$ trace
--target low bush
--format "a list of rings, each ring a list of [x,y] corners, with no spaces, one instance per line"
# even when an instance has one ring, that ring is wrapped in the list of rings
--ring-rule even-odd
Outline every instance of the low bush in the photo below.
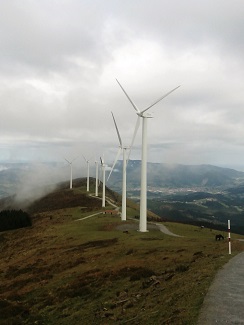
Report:
[[[26,227],[28,227],[32,225],[31,219],[28,213],[21,210],[2,210],[0,213],[0,231],[10,230],[15,229]]]

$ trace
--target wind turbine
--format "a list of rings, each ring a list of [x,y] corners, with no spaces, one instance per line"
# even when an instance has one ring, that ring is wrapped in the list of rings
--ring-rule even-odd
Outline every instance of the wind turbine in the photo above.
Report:
[[[95,161],[95,166],[96,174],[95,189],[95,195],[97,198],[98,194],[98,163],[99,162]]]
[[[70,165],[70,189],[72,189],[72,164],[75,159],[77,159],[77,157],[75,158],[71,161],[67,160],[69,159],[64,158]]]
[[[104,157],[103,160],[100,156],[101,165],[102,169],[103,185],[102,198],[102,207],[105,207],[105,170],[106,166],[104,162]]]
[[[147,119],[153,117],[149,114],[145,112],[171,93],[181,86],[178,86],[159,98],[152,104],[143,110],[140,111],[133,101],[131,99],[117,79],[115,79],[124,93],[134,108],[138,116],[134,133],[131,147],[132,147],[136,134],[140,124],[140,118],[142,118],[142,142],[141,165],[141,182],[140,205],[140,216],[139,231],[143,232],[147,232]]]
[[[87,164],[87,192],[89,192],[89,160],[87,160],[83,155],[83,157]]]
[[[122,207],[121,220],[124,221],[126,220],[126,164],[127,166],[126,150],[130,148],[129,147],[123,146],[120,134],[113,114],[111,111],[115,126],[119,141],[119,149],[117,154],[113,165],[107,180],[108,181],[113,170],[116,164],[121,153],[122,150],[123,152],[123,165],[122,184]]]

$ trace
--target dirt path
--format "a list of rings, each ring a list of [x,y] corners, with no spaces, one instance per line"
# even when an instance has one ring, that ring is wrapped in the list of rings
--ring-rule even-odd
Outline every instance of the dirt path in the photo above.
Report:
[[[103,213],[102,211],[95,213],[85,217],[80,218],[74,221],[79,221],[83,220],[99,215]],[[119,207],[116,205],[106,197],[106,201],[115,208],[115,210],[119,211]],[[99,197],[97,197],[91,194],[89,196],[96,198],[100,200],[103,200]]]
[[[149,231],[153,229],[158,229],[162,232],[167,235],[178,237],[184,237],[179,235],[178,235],[171,232],[167,227],[162,224],[157,223],[153,223],[149,222],[147,225],[147,228]],[[138,225],[139,221],[138,219],[130,218],[129,219],[134,221],[137,223],[129,224],[124,224],[122,223],[121,225],[117,226],[117,229],[125,231],[126,230],[138,230]]]
[[[84,220],[92,217],[98,215],[102,214],[102,212],[97,212],[99,213],[95,213],[91,215],[81,218],[74,220],[77,221]]]
[[[113,206],[117,210],[120,208],[112,202],[110,198],[109,200],[109,198],[105,196],[105,198],[106,202]],[[102,200],[102,198],[94,195],[93,194],[89,194],[89,196],[97,199]]]
[[[217,274],[206,296],[199,316],[198,325],[226,324],[237,325],[244,324],[244,251],[230,260]]]
[[[168,229],[167,227],[161,224],[156,223],[155,225],[158,226],[158,229],[159,227],[160,231],[168,235],[178,237],[184,237],[173,233],[169,230]]]
[[[161,224],[157,223],[148,223],[148,225],[149,229],[154,227],[155,226],[162,232],[167,235],[178,237],[184,237],[173,233],[165,226]],[[106,201],[115,208],[115,210],[119,211],[119,207],[115,204],[108,198],[106,196]],[[87,216],[83,218],[77,219],[77,221],[79,220],[83,220],[97,215],[101,213],[100,211],[99,213],[97,213]],[[92,197],[94,197],[100,199],[102,198],[98,197],[97,197],[91,194],[90,195]],[[126,228],[127,227],[128,229],[128,225],[127,225],[124,227],[122,225],[122,228]],[[132,225],[131,228],[134,228],[134,225]],[[138,221],[140,220],[132,219]]]

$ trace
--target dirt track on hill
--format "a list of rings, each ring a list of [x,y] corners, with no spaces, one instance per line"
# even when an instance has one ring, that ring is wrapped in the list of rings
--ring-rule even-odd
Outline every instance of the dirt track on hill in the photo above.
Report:
[[[176,237],[184,237],[173,233],[169,230],[168,229],[167,227],[162,224],[157,224],[159,223],[155,224],[160,230],[162,232],[168,235]]]
[[[171,236],[178,237],[182,237],[182,236],[172,233],[167,227],[162,224],[156,223],[149,223],[148,222],[147,227],[148,230],[153,229],[158,229],[165,234]],[[133,223],[135,224],[122,224],[118,226],[117,227],[118,230],[128,231],[129,230],[138,230],[138,223]],[[135,220],[134,218],[133,220]]]

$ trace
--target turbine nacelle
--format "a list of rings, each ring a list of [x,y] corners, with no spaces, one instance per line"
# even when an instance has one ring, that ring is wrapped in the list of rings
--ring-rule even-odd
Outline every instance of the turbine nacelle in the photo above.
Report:
[[[119,145],[118,148],[122,150],[123,149],[128,150],[126,149],[130,149],[130,146],[125,146]]]
[[[141,112],[139,113],[135,113],[139,116],[137,117],[148,118],[153,118],[152,114],[148,113]]]

